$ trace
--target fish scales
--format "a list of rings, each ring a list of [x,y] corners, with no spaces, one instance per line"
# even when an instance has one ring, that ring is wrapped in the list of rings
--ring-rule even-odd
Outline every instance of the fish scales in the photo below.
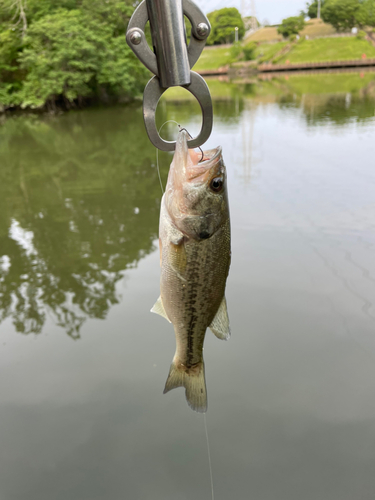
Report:
[[[225,287],[230,264],[230,223],[226,184],[226,174],[220,148],[206,152],[206,159],[199,164],[194,152],[187,149],[187,138],[184,132],[180,132],[161,209],[159,234],[161,254],[161,297],[152,310],[166,317],[174,326],[176,341],[176,351],[164,392],[180,386],[185,386],[188,403],[194,410],[204,412],[207,408],[207,398],[204,373],[203,347],[206,330],[209,326],[220,339],[227,339],[230,333],[225,298]]]

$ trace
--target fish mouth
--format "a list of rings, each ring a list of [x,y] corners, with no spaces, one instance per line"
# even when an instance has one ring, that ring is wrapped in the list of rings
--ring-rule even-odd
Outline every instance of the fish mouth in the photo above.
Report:
[[[217,148],[206,151],[203,151],[203,159],[197,164],[203,166],[207,165],[208,162],[212,162],[213,165],[220,157],[222,153],[222,148],[223,147],[219,146]]]
[[[221,174],[225,168],[222,159],[222,147],[220,146],[214,149],[198,152],[188,147],[188,141],[190,137],[186,130],[182,129],[179,133],[177,139],[173,163],[176,174],[179,178],[181,176],[186,181],[204,181],[212,174],[213,176]]]

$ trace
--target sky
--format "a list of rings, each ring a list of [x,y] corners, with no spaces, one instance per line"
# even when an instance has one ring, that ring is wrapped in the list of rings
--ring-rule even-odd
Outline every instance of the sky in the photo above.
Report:
[[[256,16],[260,22],[266,20],[271,24],[276,24],[280,23],[282,19],[299,14],[299,12],[305,8],[306,4],[306,0],[254,0],[256,12]],[[246,14],[251,15],[251,0],[199,0],[194,0],[206,14],[207,13],[213,10],[225,7],[236,7],[241,10],[242,1],[245,3]]]

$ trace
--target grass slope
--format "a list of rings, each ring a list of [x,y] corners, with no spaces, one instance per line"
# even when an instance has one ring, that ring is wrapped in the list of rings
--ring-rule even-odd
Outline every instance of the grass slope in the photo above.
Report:
[[[278,52],[279,52],[289,43],[287,42],[277,42],[275,43],[261,44],[256,48],[255,53],[256,57],[260,62],[264,62],[272,60]]]
[[[330,35],[334,35],[336,32],[335,28],[331,25],[323,22],[323,21],[317,19],[313,19],[306,23],[305,28],[301,31],[301,36],[308,36],[309,38],[329,36]]]
[[[324,38],[313,40],[305,40],[295,45],[291,51],[278,62],[282,64],[288,59],[290,63],[313,62],[338,61],[345,60],[361,59],[363,53],[369,58],[375,58],[375,47],[365,40],[354,37],[347,37],[345,38]]]
[[[265,42],[269,42],[277,40],[282,41],[283,37],[279,34],[278,35],[277,28],[275,27],[265,27],[260,29],[246,38],[246,42],[253,41]]]
[[[329,24],[325,23],[320,20],[314,19],[307,22],[305,27],[300,34],[303,36],[308,36],[309,38],[329,36],[335,34],[336,30]],[[282,36],[277,32],[277,27],[265,27],[257,31],[246,38],[246,42],[250,41],[269,42],[278,40],[281,41],[283,40]]]
[[[220,67],[234,62],[236,58],[232,54],[231,47],[208,47],[204,49],[198,61],[194,67],[194,71],[209,70],[216,69]]]

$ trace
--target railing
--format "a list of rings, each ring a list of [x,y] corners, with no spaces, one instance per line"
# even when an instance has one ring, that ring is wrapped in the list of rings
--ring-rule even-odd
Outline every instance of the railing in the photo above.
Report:
[[[340,61],[312,62],[296,63],[273,64],[267,63],[262,64],[258,66],[258,70],[261,72],[286,71],[290,71],[303,69],[326,68],[337,68],[354,67],[358,67],[375,66],[375,58],[367,58],[365,59],[348,60]]]

